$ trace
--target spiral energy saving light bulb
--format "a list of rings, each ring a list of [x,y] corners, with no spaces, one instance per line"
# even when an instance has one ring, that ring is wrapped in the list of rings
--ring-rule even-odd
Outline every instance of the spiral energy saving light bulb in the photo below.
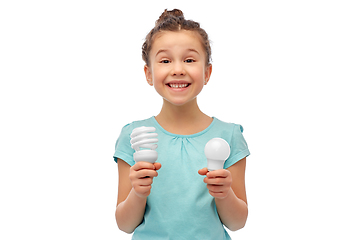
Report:
[[[226,161],[230,154],[230,147],[229,145],[224,139],[220,138],[214,138],[207,142],[205,146],[204,150],[207,160],[207,167],[209,171],[217,170],[219,169],[223,169],[224,162]]]
[[[156,137],[159,135],[155,132],[155,127],[146,127],[142,126],[142,127],[135,128],[132,132],[130,136],[131,138],[130,142],[132,148],[136,151],[133,155],[134,161],[137,162],[143,161],[153,163],[157,160],[158,156],[158,153],[154,150],[157,148],[157,144],[154,144],[159,141]]]

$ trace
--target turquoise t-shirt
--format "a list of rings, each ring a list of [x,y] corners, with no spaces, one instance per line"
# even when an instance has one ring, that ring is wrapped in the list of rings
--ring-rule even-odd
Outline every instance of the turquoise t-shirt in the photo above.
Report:
[[[229,167],[250,154],[245,140],[242,134],[243,130],[241,125],[226,123],[214,118],[212,122],[204,131],[191,135],[179,135],[168,132],[159,125],[154,116],[145,120],[133,122],[124,126],[116,143],[116,150],[114,156],[116,162],[118,157],[131,166],[135,164],[133,157],[134,152],[130,144],[130,135],[133,129],[142,126],[155,127],[158,134],[158,161],[163,166],[158,172],[158,177],[154,178],[150,195],[148,197],[143,221],[135,230],[132,237],[133,240],[190,240],[227,240],[231,239],[218,216],[214,199],[209,193],[206,185],[203,181],[204,177],[198,174],[198,170],[207,167],[207,160],[204,151],[205,144],[214,137],[221,137],[229,143],[231,152],[224,165],[225,169]]]

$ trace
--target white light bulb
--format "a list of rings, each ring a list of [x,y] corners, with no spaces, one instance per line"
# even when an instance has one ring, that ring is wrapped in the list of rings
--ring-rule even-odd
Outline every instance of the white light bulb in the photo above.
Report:
[[[154,150],[157,148],[157,144],[154,143],[159,142],[157,138],[158,134],[154,132],[157,130],[153,127],[146,127],[142,126],[142,127],[135,128],[132,132],[130,136],[131,137],[130,144],[131,142],[131,147],[136,151],[133,155],[134,161],[137,162],[143,161],[153,163],[157,160],[158,156],[158,153]]]
[[[223,169],[224,162],[226,161],[230,154],[230,147],[229,145],[224,139],[220,138],[214,138],[207,142],[205,146],[204,150],[207,160],[207,167],[209,171],[217,170],[219,169]]]

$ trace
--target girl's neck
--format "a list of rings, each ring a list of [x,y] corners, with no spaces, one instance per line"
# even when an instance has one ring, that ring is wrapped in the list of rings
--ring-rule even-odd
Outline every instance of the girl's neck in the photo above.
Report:
[[[197,102],[196,97],[194,100],[186,104],[181,106],[177,106],[172,104],[164,99],[163,106],[160,113],[155,117],[158,123],[167,131],[175,134],[188,135],[194,134],[199,132],[207,128],[212,122],[212,118],[203,113],[199,108]]]

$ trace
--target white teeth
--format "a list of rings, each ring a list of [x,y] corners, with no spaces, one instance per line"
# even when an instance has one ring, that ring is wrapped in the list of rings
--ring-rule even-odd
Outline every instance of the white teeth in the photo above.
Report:
[[[188,86],[190,84],[169,84],[171,88],[183,88]]]

